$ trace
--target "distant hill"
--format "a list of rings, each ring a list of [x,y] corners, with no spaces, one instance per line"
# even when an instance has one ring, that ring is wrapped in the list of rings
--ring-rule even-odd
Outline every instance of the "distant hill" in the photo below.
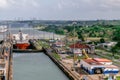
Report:
[[[23,24],[36,25],[42,24],[43,25],[70,25],[74,22],[77,22],[77,25],[82,25],[80,26],[87,25],[93,25],[97,24],[108,25],[120,25],[120,20],[95,20],[81,21],[73,21],[67,20],[69,21],[65,20],[24,20],[22,21],[0,21],[0,25],[7,24],[13,24],[11,25],[15,24],[19,24],[22,23]]]

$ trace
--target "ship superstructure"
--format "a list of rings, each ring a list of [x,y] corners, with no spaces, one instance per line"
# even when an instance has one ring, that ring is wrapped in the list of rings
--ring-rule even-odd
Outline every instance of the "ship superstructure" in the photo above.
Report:
[[[14,45],[18,48],[16,49],[22,49],[23,50],[28,48],[29,46],[30,45],[28,39],[29,41],[28,36],[28,34],[26,34],[22,33],[22,31],[20,29],[18,34],[12,34],[12,37]]]

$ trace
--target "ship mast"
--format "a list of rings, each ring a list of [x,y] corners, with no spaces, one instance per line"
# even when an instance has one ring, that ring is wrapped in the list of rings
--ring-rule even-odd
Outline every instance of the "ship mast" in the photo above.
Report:
[[[23,41],[23,37],[22,32],[23,31],[19,30],[19,38],[21,42]]]

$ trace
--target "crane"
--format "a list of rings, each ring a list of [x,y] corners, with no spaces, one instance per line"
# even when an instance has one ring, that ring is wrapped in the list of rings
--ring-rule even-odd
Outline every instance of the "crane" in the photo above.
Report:
[[[85,50],[86,49],[82,49],[83,54],[85,55],[86,59],[91,59],[87,54]]]

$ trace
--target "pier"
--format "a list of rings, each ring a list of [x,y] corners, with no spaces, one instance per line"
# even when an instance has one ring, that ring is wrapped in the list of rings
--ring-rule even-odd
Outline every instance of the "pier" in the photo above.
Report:
[[[9,41],[5,42],[7,41],[3,42],[0,46],[1,50],[0,51],[0,80],[13,80],[13,75],[12,72],[13,74],[12,70],[13,72],[12,68],[13,70],[12,65],[12,55],[13,57],[12,50],[12,46],[10,42]]]

